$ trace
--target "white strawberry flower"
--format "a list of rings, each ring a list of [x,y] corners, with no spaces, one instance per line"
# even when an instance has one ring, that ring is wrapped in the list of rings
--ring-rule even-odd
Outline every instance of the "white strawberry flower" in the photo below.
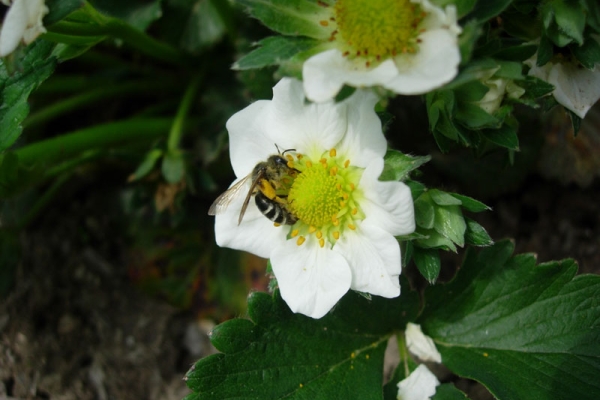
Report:
[[[287,198],[287,207],[299,220],[293,225],[278,226],[260,212],[252,200],[240,224],[238,219],[245,195],[237,196],[224,212],[216,216],[215,232],[218,245],[250,252],[265,258],[269,258],[282,296],[292,311],[316,318],[324,316],[349,289],[390,298],[400,295],[399,277],[401,270],[400,246],[394,236],[409,234],[415,230],[414,211],[410,189],[402,182],[382,182],[377,179],[383,170],[386,145],[380,121],[373,109],[378,100],[371,92],[358,91],[342,102],[310,103],[306,101],[301,81],[284,77],[273,89],[273,100],[257,101],[231,117],[227,123],[230,140],[230,159],[238,181],[251,173],[256,164],[266,160],[280,149],[295,149],[285,154],[289,165],[300,172],[291,184]]]
[[[21,42],[28,44],[32,42],[41,34],[46,32],[42,22],[43,18],[49,11],[43,0],[2,0],[2,2],[10,7],[5,16],[0,33],[0,57],[4,57],[13,52]]]
[[[431,361],[441,363],[442,360],[441,355],[438,351],[432,338],[424,334],[421,329],[420,325],[412,323],[408,323],[405,332],[406,344],[409,351],[423,361]]]
[[[302,75],[307,96],[312,101],[321,102],[334,98],[344,84],[355,87],[380,86],[399,94],[411,95],[425,93],[437,88],[452,80],[457,74],[460,61],[460,54],[457,37],[462,31],[457,22],[455,5],[448,5],[443,9],[434,5],[428,0],[338,0],[327,8],[329,19],[319,15],[320,20],[314,22],[331,31],[329,40],[320,45],[317,53],[304,62]]]
[[[405,379],[398,383],[398,389],[397,400],[429,400],[436,392],[436,388],[440,383],[436,376],[432,373],[429,370],[424,364],[421,364]]]

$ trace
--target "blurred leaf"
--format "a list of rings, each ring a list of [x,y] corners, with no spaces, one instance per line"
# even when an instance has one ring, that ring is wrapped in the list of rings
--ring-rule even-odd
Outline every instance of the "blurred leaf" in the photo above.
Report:
[[[444,8],[448,5],[454,5],[456,8],[458,17],[461,18],[472,10],[478,0],[432,0],[432,3],[439,7]]]
[[[431,397],[431,400],[464,400],[468,399],[467,395],[463,392],[455,387],[453,383],[445,383],[437,387],[435,395]]]
[[[435,283],[439,275],[441,268],[441,263],[439,254],[439,250],[424,249],[417,247],[414,249],[413,258],[416,265],[418,269],[425,279],[431,284]]]
[[[432,156],[415,156],[407,155],[392,149],[388,149],[384,158],[384,168],[379,178],[382,181],[402,181],[409,177],[410,172],[418,168],[430,160]]]
[[[504,124],[498,129],[485,129],[481,131],[482,135],[491,142],[499,146],[507,148],[513,150],[519,150],[519,143],[517,133],[515,129],[508,125]]]
[[[487,232],[481,225],[474,221],[469,218],[465,217],[465,220],[467,228],[465,234],[465,243],[474,246],[488,246],[494,243],[490,236],[489,236]]]
[[[226,16],[222,15],[223,10],[215,5],[212,0],[197,0],[190,6],[189,15],[180,42],[181,46],[186,50],[193,53],[197,53],[205,48],[213,45],[222,39],[227,31],[227,23]]]
[[[495,17],[505,10],[512,2],[514,0],[497,0],[493,1],[478,1],[473,11],[467,17],[476,19],[479,21],[487,21]]]
[[[163,176],[168,183],[174,184],[179,182],[183,179],[185,172],[185,163],[182,152],[176,151],[170,151],[165,154],[163,159],[162,166],[162,172]]]
[[[261,68],[266,66],[277,65],[298,53],[315,46],[318,42],[313,39],[302,37],[275,36],[266,38],[258,42],[259,47],[243,57],[234,64],[232,68],[238,70],[243,70],[257,68]]]
[[[579,46],[575,45],[570,47],[573,54],[582,65],[586,68],[592,70],[596,64],[600,63],[600,45],[592,36],[587,36],[583,45]]]
[[[141,31],[145,31],[151,23],[160,18],[162,14],[161,5],[161,0],[129,0],[125,2],[118,0],[89,0],[92,5],[98,10],[110,16],[120,18]]]
[[[256,292],[250,295],[248,310],[251,320],[233,319],[218,326],[212,331],[211,342],[222,352],[199,360],[185,376],[186,384],[196,393],[186,396],[189,400],[206,398],[208,392],[211,398],[245,398],[267,399],[282,398],[297,399],[309,397],[315,399],[381,399],[383,379],[383,356],[389,337],[398,329],[404,329],[407,322],[414,318],[419,306],[418,295],[403,284],[402,296],[394,299],[384,299],[374,295],[371,301],[350,291],[327,316],[317,320],[291,312],[277,291],[274,296],[264,293]]]
[[[3,298],[8,295],[14,283],[15,273],[21,259],[21,248],[18,235],[16,233],[4,230],[0,230],[0,298]]]
[[[432,286],[426,289],[424,311],[418,320],[425,334],[433,338],[446,366],[458,375],[479,381],[486,386],[497,399],[597,399],[600,395],[600,347],[598,343],[600,336],[600,275],[576,275],[577,265],[571,260],[547,263],[536,266],[536,258],[530,254],[512,256],[514,245],[506,240],[478,252],[469,248],[465,259],[455,278],[449,284]]]
[[[134,173],[129,177],[129,181],[133,181],[138,180],[144,177],[149,173],[150,173],[160,158],[163,154],[163,151],[160,149],[153,149],[147,153],[144,159],[140,164]]]
[[[59,21],[65,17],[72,12],[80,8],[84,5],[84,0],[46,0],[45,3],[49,10],[48,14],[44,16],[43,25],[47,27]]]
[[[29,113],[28,97],[40,84],[52,74],[56,65],[56,58],[52,56],[54,44],[41,40],[37,40],[28,47],[24,57],[19,62],[19,69],[11,76],[4,63],[0,64],[0,83],[2,90],[1,94],[0,119],[0,152],[10,147],[22,133],[22,122]]]
[[[585,26],[586,15],[581,2],[569,0],[548,0],[542,4],[540,11],[541,17],[548,37],[557,47],[563,47],[574,41],[580,45],[583,44],[583,34]]]
[[[18,178],[19,163],[18,156],[14,152],[8,151],[0,155],[0,199],[10,197],[13,193],[12,189],[17,182]]]
[[[264,25],[277,32],[285,35],[296,36],[306,36],[310,38],[324,40],[329,39],[332,30],[319,24],[320,21],[328,21],[331,15],[331,11],[315,2],[307,0],[237,0],[237,2],[247,7],[250,14],[261,21]]]

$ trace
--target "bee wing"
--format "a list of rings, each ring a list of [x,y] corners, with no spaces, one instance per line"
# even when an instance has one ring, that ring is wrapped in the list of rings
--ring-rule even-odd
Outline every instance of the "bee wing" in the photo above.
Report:
[[[241,222],[245,213],[251,197],[254,191],[254,190],[263,177],[264,175],[264,171],[262,168],[252,183],[242,206],[238,220],[238,225],[242,223]]]
[[[252,174],[251,173],[237,182],[232,186],[216,198],[210,207],[208,213],[210,215],[217,215],[223,213],[234,199],[246,185],[250,179]],[[243,212],[247,206],[248,201],[255,184],[253,184],[250,190],[242,208]]]

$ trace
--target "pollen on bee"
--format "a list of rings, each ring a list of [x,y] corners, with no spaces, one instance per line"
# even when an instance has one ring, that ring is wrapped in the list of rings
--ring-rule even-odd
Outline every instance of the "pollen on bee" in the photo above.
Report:
[[[350,166],[350,161],[348,158],[344,163],[344,167],[347,168],[348,168],[349,164]]]
[[[340,232],[338,231],[334,231],[332,234],[335,239],[338,240],[340,237]]]
[[[357,227],[353,224],[348,224],[348,228],[352,230],[355,230],[356,228]]]
[[[332,148],[329,153],[330,157],[336,157],[336,149],[334,148]]]
[[[305,237],[303,236],[299,236],[296,243],[297,243],[298,246],[301,246],[305,241]]]
[[[299,230],[297,229],[293,229],[295,230],[292,230],[290,235],[291,237],[295,237],[299,234]]]
[[[322,238],[320,239],[319,240],[319,245],[322,249],[324,246],[325,242],[323,238]]]

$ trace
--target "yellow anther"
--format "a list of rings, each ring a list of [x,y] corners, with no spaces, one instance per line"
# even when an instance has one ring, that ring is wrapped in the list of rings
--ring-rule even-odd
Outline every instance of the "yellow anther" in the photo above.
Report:
[[[302,159],[303,157],[303,155],[301,154],[297,154],[296,156],[298,160]]]
[[[344,192],[342,196],[344,199],[344,200],[348,200],[349,196],[348,193]]]
[[[333,221],[333,225],[335,226],[339,226],[340,222],[338,219],[336,219]]]
[[[295,168],[294,165],[293,161],[288,161],[286,165],[290,168],[294,169]]]
[[[326,158],[322,158],[318,161],[322,164],[327,164],[327,160]]]
[[[332,149],[331,149],[329,153],[330,157],[336,157],[336,149],[334,148]]]
[[[356,226],[352,224],[348,224],[348,228],[352,230],[355,230],[356,228]]]
[[[291,162],[293,161],[293,157],[291,155],[287,154],[286,156],[285,154],[286,159]]]
[[[325,243],[324,239],[322,238],[320,239],[319,240],[319,244],[321,248],[323,248]]]
[[[354,183],[350,183],[349,186],[351,191],[355,190],[355,186]]]
[[[338,168],[335,166],[330,169],[330,175],[332,176],[336,176],[337,174]]]
[[[346,202],[344,201],[340,201],[340,206],[341,208],[345,208],[346,204]]]
[[[276,222],[274,222],[274,226],[277,227],[281,226],[282,225]]]
[[[344,163],[344,167],[346,168],[350,165],[350,161],[348,158]]]
[[[316,233],[316,237],[319,239],[321,239],[323,235],[321,231],[317,231]]]
[[[337,189],[341,191],[342,190],[342,186],[341,183],[338,183],[336,186]]]
[[[293,229],[290,235],[291,237],[295,237],[299,234],[299,230],[298,229],[294,229],[294,231]]]
[[[305,240],[304,236],[299,236],[296,243],[297,243],[298,246],[301,246],[305,241]]]
[[[316,232],[317,228],[316,230],[316,227],[312,226],[310,226],[308,232],[311,234],[315,232]]]
[[[356,215],[358,212],[358,208],[353,208],[351,212],[352,215]]]
[[[307,168],[311,168],[313,165],[311,161],[306,161],[306,166]]]
[[[335,239],[338,240],[340,237],[340,232],[338,231],[334,231],[332,234]]]

